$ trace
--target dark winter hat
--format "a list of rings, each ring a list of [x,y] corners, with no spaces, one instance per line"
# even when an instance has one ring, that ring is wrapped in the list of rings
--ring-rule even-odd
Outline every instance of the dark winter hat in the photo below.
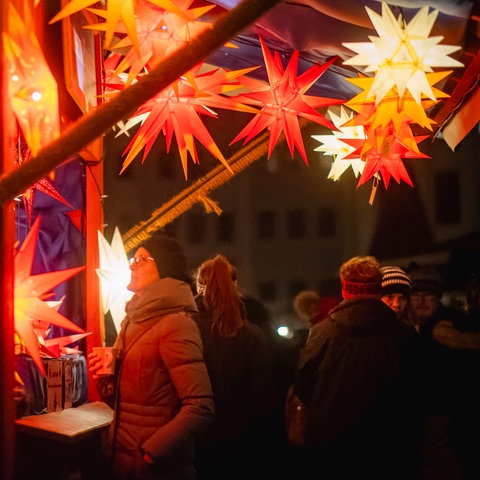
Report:
[[[415,267],[409,270],[409,274],[412,279],[412,292],[426,292],[433,293],[439,296],[441,296],[443,292],[443,283],[442,278],[439,273],[435,268],[431,267]]]
[[[155,260],[160,277],[164,278],[169,277],[190,283],[191,280],[188,274],[186,259],[182,248],[175,239],[162,232],[158,232],[138,246],[145,248]]]
[[[411,291],[412,287],[412,280],[406,272],[400,268],[395,266],[385,266],[381,268],[382,276],[382,295],[396,294],[400,294],[409,295]]]

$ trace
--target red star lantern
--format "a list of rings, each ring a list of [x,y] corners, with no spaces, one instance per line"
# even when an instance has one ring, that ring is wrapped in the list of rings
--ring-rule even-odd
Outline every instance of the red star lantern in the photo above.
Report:
[[[187,165],[188,153],[195,163],[199,163],[198,155],[195,144],[195,139],[199,140],[209,152],[230,170],[229,165],[201,120],[199,115],[218,116],[211,108],[220,108],[253,113],[257,113],[256,109],[242,104],[234,97],[223,95],[242,87],[242,83],[238,80],[257,67],[229,72],[214,67],[202,73],[202,63],[142,105],[133,117],[131,117],[119,133],[124,133],[133,126],[140,123],[140,127],[125,151],[126,157],[120,173],[124,171],[137,155],[145,148],[142,163],[151,149],[159,134],[163,131],[166,137],[167,152],[169,152],[173,135],[175,135],[184,173],[187,179]]]
[[[28,225],[31,225],[31,221],[33,212],[33,204],[35,192],[39,191],[61,202],[67,206],[73,208],[57,190],[53,184],[54,172],[51,172],[50,176],[41,179],[31,185],[28,189],[24,191],[22,196],[24,205],[27,215],[27,219]],[[17,163],[20,164],[31,159],[31,152],[24,140],[22,135],[19,133],[17,145],[18,145],[16,153],[17,155]]]
[[[379,174],[386,188],[388,188],[391,177],[399,183],[402,180],[411,186],[413,185],[404,165],[401,158],[429,158],[428,156],[420,152],[413,150],[403,143],[395,136],[391,127],[386,131],[380,128],[376,129],[369,139],[370,143],[369,147],[365,151],[365,141],[354,139],[344,139],[345,142],[357,148],[350,156],[354,158],[358,156],[360,152],[364,151],[361,158],[365,160],[365,165],[357,186],[361,186],[373,177]],[[419,143],[429,136],[414,137],[415,143]]]
[[[296,147],[304,161],[308,165],[305,149],[298,120],[298,116],[325,126],[331,129],[335,129],[334,125],[315,109],[322,107],[341,104],[343,100],[306,95],[308,90],[336,59],[334,58],[323,64],[316,64],[301,75],[297,75],[299,52],[295,50],[286,68],[284,68],[279,53],[275,51],[273,57],[262,39],[260,39],[269,81],[269,85],[252,79],[244,84],[253,92],[241,95],[237,99],[243,103],[254,105],[262,109],[234,139],[231,144],[244,138],[244,145],[265,129],[270,130],[270,138],[268,156],[269,158],[283,130],[292,158]]]

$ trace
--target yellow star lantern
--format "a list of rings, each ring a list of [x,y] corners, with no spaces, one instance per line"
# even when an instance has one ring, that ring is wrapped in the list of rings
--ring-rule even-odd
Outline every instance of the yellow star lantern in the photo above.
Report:
[[[100,281],[104,313],[110,312],[114,324],[117,332],[120,332],[120,324],[125,316],[125,303],[131,299],[133,293],[126,288],[130,282],[130,270],[127,256],[120,233],[118,228],[115,229],[111,245],[99,231],[98,234],[100,267],[96,271]]]
[[[91,9],[91,11],[105,18],[105,22],[89,26],[88,28],[105,32],[104,48],[107,49],[111,46],[119,21],[123,24],[125,30],[136,50],[139,51],[139,45],[135,19],[135,12],[137,5],[143,0],[106,0],[104,9]],[[56,15],[50,20],[50,24],[54,23],[75,13],[93,6],[99,3],[98,0],[72,0]],[[149,2],[165,10],[171,11],[180,16],[185,15],[182,9],[178,7],[174,1],[168,0],[149,0]]]
[[[375,78],[367,94],[367,100],[374,97],[377,104],[395,87],[400,98],[408,91],[417,103],[421,102],[422,94],[433,100],[437,99],[425,74],[433,72],[433,67],[463,67],[462,63],[448,56],[458,50],[460,46],[439,45],[442,36],[428,37],[438,14],[436,10],[429,13],[429,7],[424,6],[407,24],[400,14],[396,19],[386,2],[382,4],[382,15],[379,15],[367,7],[365,7],[379,37],[370,37],[371,42],[343,43],[346,47],[358,53],[343,63],[347,65],[365,66],[365,72],[375,72]]]
[[[432,129],[433,120],[429,119],[426,112],[434,105],[439,102],[422,96],[421,102],[417,102],[408,92],[401,97],[396,87],[392,88],[379,103],[376,103],[373,98],[369,98],[368,93],[375,79],[363,76],[356,78],[347,78],[347,80],[363,90],[344,104],[359,114],[365,119],[364,123],[368,123],[374,129],[380,126],[385,127],[391,121],[398,130],[401,123],[405,121],[416,124],[431,131]],[[432,86],[444,79],[451,71],[431,73],[426,75],[427,80],[433,91],[437,99],[447,98],[448,95]]]
[[[66,270],[33,275],[31,273],[40,223],[40,216],[34,223],[28,234],[14,258],[14,314],[15,330],[40,371],[45,375],[45,371],[40,354],[39,341],[35,329],[39,322],[44,322],[84,334],[84,330],[59,313],[55,306],[50,306],[46,299],[53,295],[52,289],[64,281],[81,271],[84,267],[71,268]]]
[[[182,9],[183,15],[167,10],[159,8],[149,2],[139,2],[135,8],[135,21],[138,40],[138,46],[134,45],[122,22],[118,24],[116,31],[122,38],[119,42],[111,46],[111,51],[123,51],[128,50],[112,75],[115,76],[128,70],[127,87],[146,67],[149,71],[161,60],[189,42],[202,31],[213,26],[209,23],[196,20],[212,9],[214,5],[189,9],[194,0],[177,0],[178,7]],[[105,16],[104,10],[93,10],[98,16]],[[101,30],[102,24],[94,27]]]
[[[339,115],[336,115],[332,110],[328,110],[328,115],[337,129],[332,135],[312,135],[312,138],[322,143],[322,145],[314,149],[314,151],[320,151],[325,155],[335,157],[327,178],[337,181],[346,170],[351,167],[356,177],[362,174],[365,163],[359,154],[356,158],[351,156],[357,149],[343,140],[346,139],[356,139],[365,141],[365,130],[363,126],[343,126],[352,118],[354,114],[341,106]]]
[[[10,1],[8,7],[8,30],[3,35],[8,71],[7,81],[9,98],[14,112],[26,142],[34,157],[40,149],[59,136],[58,92],[56,82],[49,68],[34,32],[33,21],[27,15],[23,21]]]

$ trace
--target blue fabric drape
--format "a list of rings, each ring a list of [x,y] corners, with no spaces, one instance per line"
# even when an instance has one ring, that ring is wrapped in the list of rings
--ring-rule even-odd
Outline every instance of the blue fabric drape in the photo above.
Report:
[[[38,216],[41,216],[40,228],[31,275],[62,270],[85,265],[85,240],[83,229],[79,230],[73,223],[67,212],[80,210],[82,225],[85,218],[85,168],[81,156],[76,156],[59,167],[55,171],[55,177],[52,183],[60,195],[69,203],[71,207],[40,191],[34,190],[33,211],[30,224],[24,204],[20,201],[16,203],[16,235],[20,245],[24,240],[30,227]],[[84,274],[80,272],[54,289],[55,296],[50,300],[58,300],[65,297],[58,312],[82,328],[86,328],[84,301]],[[48,337],[53,338],[72,334],[72,332],[53,325]]]

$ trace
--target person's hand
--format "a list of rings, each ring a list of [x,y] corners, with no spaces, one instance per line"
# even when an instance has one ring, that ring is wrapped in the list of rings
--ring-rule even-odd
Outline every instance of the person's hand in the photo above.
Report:
[[[99,370],[103,368],[103,357],[98,354],[97,352],[93,351],[88,355],[88,366],[89,370],[92,374],[92,377],[97,380],[100,376],[95,373],[99,371]]]

